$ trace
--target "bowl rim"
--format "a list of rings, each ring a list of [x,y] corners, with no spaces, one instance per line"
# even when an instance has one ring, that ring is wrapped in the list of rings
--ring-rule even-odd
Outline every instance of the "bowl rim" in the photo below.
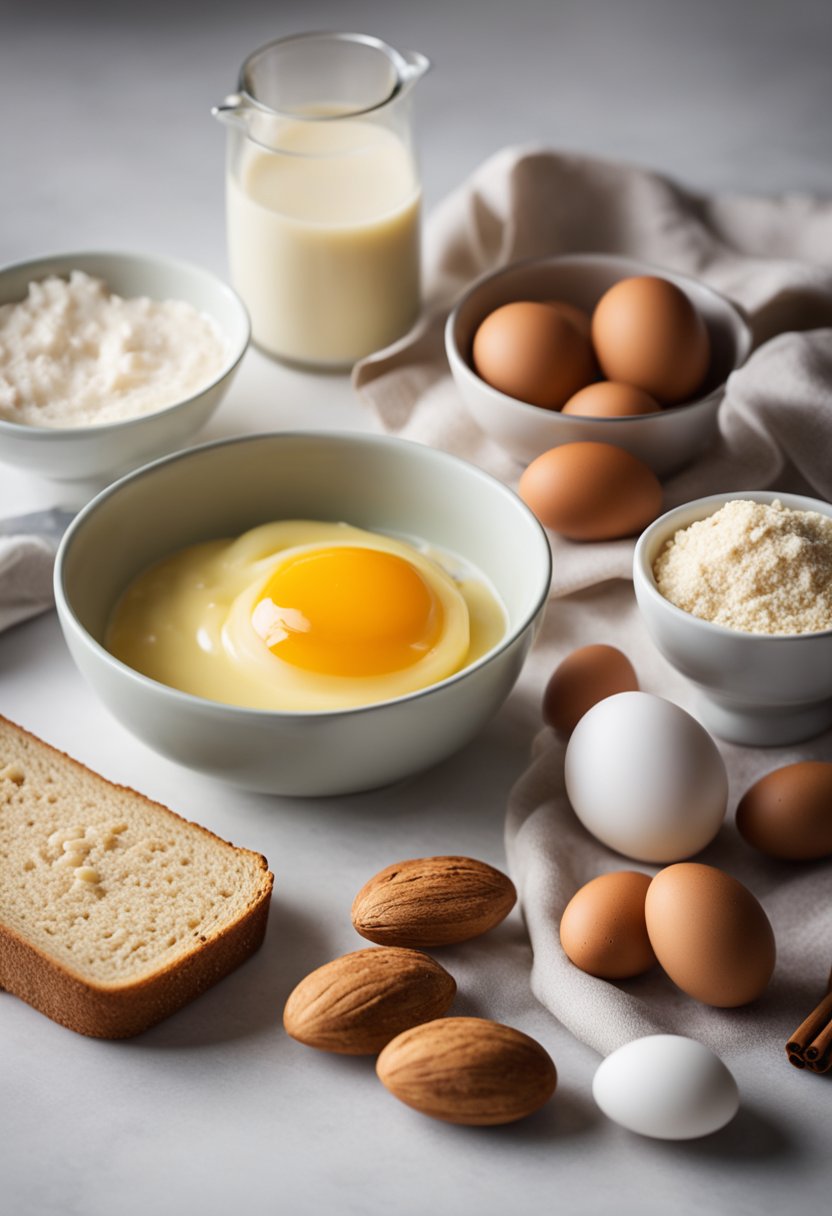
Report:
[[[770,504],[778,500],[788,509],[815,512],[832,519],[832,504],[811,496],[777,490],[738,490],[708,495],[679,504],[665,512],[645,528],[637,539],[633,555],[633,579],[635,589],[643,591],[652,606],[663,612],[678,623],[685,622],[688,628],[704,630],[705,635],[723,639],[731,638],[743,645],[776,641],[782,644],[805,642],[810,639],[832,639],[832,628],[798,633],[763,633],[737,629],[704,619],[682,609],[663,596],[657,587],[651,564],[647,558],[647,550],[660,533],[666,533],[665,540],[681,527],[686,527],[713,514],[730,501],[743,500]],[[675,524],[674,520],[691,512],[698,512],[686,525]]]
[[[446,352],[452,369],[456,366],[472,383],[488,393],[495,401],[530,418],[565,417],[570,421],[597,424],[601,427],[606,424],[628,427],[651,423],[655,426],[658,418],[673,416],[683,411],[688,414],[712,407],[715,397],[723,391],[729,377],[745,363],[753,347],[753,333],[741,307],[719,291],[691,275],[654,263],[616,254],[586,253],[533,255],[506,264],[480,275],[457,299],[446,321],[444,332]],[[549,410],[511,396],[491,386],[476,373],[462,353],[456,341],[455,329],[461,310],[485,284],[514,272],[519,272],[537,265],[576,265],[606,266],[613,264],[639,274],[652,274],[689,284],[709,295],[730,313],[737,329],[737,359],[728,376],[703,396],[687,402],[665,407],[654,413],[613,417],[601,417],[589,415],[563,415],[561,410]]]
[[[49,437],[71,442],[81,442],[86,438],[107,433],[124,432],[178,411],[214,389],[237,369],[251,342],[251,323],[249,313],[237,292],[217,274],[199,264],[168,255],[126,250],[87,249],[44,255],[0,265],[0,288],[7,273],[43,269],[40,277],[59,276],[75,269],[89,273],[81,263],[85,260],[100,259],[159,268],[164,267],[173,272],[199,277],[221,296],[226,297],[242,323],[242,342],[234,343],[215,321],[228,348],[222,366],[213,378],[188,396],[152,412],[115,421],[70,427],[52,427],[16,422],[0,417],[0,436],[5,432],[11,437]],[[0,307],[20,301],[5,301]],[[166,295],[163,299],[173,299],[177,297]],[[65,264],[65,269],[56,269]]]
[[[100,660],[141,688],[149,688],[172,702],[208,711],[232,711],[245,719],[322,722],[409,703],[469,678],[512,646],[531,626],[548,601],[552,575],[552,553],[545,530],[527,506],[511,488],[472,462],[450,453],[397,436],[341,430],[287,430],[238,435],[211,441],[158,458],[128,473],[105,488],[81,509],[69,525],[62,538],[56,555],[53,576],[54,596],[59,617]],[[64,586],[65,564],[74,539],[89,518],[105,506],[106,502],[126,485],[154,474],[160,467],[195,458],[210,450],[265,440],[326,440],[351,446],[357,444],[404,449],[417,452],[420,459],[437,460],[450,466],[463,465],[477,478],[488,483],[526,519],[538,541],[542,560],[540,583],[531,605],[513,627],[507,627],[503,637],[475,661],[439,681],[406,694],[357,706],[322,710],[287,710],[255,708],[214,700],[174,688],[137,671],[114,656],[88,632],[77,617]]]

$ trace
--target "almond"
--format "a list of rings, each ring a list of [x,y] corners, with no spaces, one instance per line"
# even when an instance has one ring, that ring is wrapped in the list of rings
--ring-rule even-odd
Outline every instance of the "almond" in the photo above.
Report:
[[[516,1029],[485,1019],[461,1017],[438,1019],[403,1032],[387,1044],[377,1060],[376,1073],[389,1091],[403,1103],[433,1118],[452,1123],[471,1125],[494,1125],[515,1121],[538,1110],[554,1093],[558,1077],[552,1059],[538,1042]]]
[[[304,1044],[326,1051],[352,1055],[375,1054],[400,1032],[444,1013],[452,1003],[456,990],[455,980],[442,966],[425,954],[415,950],[385,947],[363,949],[337,958],[313,971],[294,988],[285,1005],[283,1019],[287,1033]]]
[[[516,891],[510,879],[498,870],[483,862],[460,856],[438,856],[399,862],[385,868],[368,881],[355,897],[352,908],[353,926],[363,937],[380,944],[424,948],[456,943],[478,936],[502,921],[516,902]]]

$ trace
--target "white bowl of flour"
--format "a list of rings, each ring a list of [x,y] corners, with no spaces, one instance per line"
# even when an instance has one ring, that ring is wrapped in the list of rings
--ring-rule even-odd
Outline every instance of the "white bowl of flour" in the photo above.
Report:
[[[732,742],[759,746],[786,745],[816,735],[832,725],[832,504],[814,498],[771,491],[740,491],[701,498],[665,513],[641,534],[634,555],[634,584],[638,604],[652,639],[666,659],[698,689],[698,714],[708,730]]]
[[[167,257],[117,252],[83,252],[44,257],[0,270],[0,460],[60,482],[103,483],[148,460],[181,447],[208,420],[226,392],[249,344],[250,328],[246,310],[232,289],[204,269]]]

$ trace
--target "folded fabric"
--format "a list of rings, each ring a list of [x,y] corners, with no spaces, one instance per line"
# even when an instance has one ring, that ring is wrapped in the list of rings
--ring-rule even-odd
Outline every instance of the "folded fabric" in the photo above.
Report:
[[[0,631],[53,607],[52,574],[57,545],[55,541],[42,536],[24,534],[0,537]]]
[[[52,576],[55,557],[60,540],[72,517],[72,512],[59,508],[52,508],[6,519],[0,519],[0,631],[54,607]]]
[[[664,483],[666,506],[711,493],[774,487],[832,500],[832,202],[797,196],[762,198],[702,196],[647,170],[541,148],[513,148],[493,156],[430,216],[426,225],[427,307],[421,325],[401,342],[356,366],[353,383],[381,429],[457,453],[514,486],[522,469],[474,424],[454,387],[443,351],[443,323],[457,295],[480,275],[521,257],[578,252],[618,253],[693,275],[728,296],[746,311],[756,347],[745,365],[730,377],[719,413],[719,439],[708,454]],[[609,869],[643,868],[594,841],[577,822],[562,787],[564,742],[544,728],[534,741],[529,767],[512,790],[505,824],[509,867],[517,884],[534,954],[532,984],[537,997],[578,1037],[604,1055],[630,1038],[664,1029],[689,1034],[730,1055],[756,1040],[776,1050],[820,997],[832,960],[832,905],[828,864],[786,865],[764,859],[744,844],[732,824],[735,803],[760,774],[801,757],[832,759],[832,732],[797,748],[760,750],[719,743],[730,776],[727,824],[699,859],[730,871],[758,896],[772,921],[778,943],[778,964],[768,993],[745,1010],[714,1010],[685,997],[659,972],[620,985],[585,975],[569,963],[559,945],[558,926],[565,903],[582,883]],[[630,584],[633,540],[578,544],[550,534],[554,571],[547,619],[523,676],[521,691],[536,700],[556,663],[574,647],[596,641],[617,645],[631,657],[643,687],[696,712],[691,689],[658,654],[644,631]]]

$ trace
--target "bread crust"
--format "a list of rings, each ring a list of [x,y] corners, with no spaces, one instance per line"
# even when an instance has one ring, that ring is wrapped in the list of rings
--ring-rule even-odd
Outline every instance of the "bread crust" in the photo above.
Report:
[[[29,745],[48,753],[62,765],[72,765],[89,777],[138,801],[145,811],[172,817],[222,846],[253,859],[261,880],[243,912],[216,931],[197,940],[189,950],[151,972],[128,981],[103,984],[87,978],[53,958],[3,922],[3,909],[0,901],[0,986],[63,1026],[89,1037],[113,1039],[132,1037],[172,1014],[230,973],[258,949],[265,936],[274,878],[263,855],[233,846],[214,833],[128,787],[110,781],[1,715],[0,728],[27,740]]]

